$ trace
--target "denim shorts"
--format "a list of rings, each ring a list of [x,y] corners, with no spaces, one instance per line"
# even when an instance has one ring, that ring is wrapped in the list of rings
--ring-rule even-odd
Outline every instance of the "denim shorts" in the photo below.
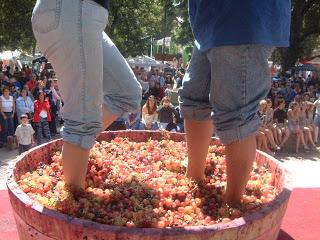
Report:
[[[96,135],[103,130],[102,107],[106,107],[111,112],[120,117],[124,117],[130,112],[136,111],[140,106],[142,90],[140,85],[130,67],[119,51],[104,31],[107,23],[108,11],[104,8],[91,0],[37,0],[32,16],[32,25],[34,34],[40,49],[45,56],[52,64],[60,81],[59,82],[60,91],[65,104],[62,110],[64,125],[62,135],[65,140],[86,149],[90,149],[95,142]]]
[[[259,100],[265,98],[271,86],[271,81],[270,70],[268,64],[268,57],[272,54],[273,47],[260,45],[237,45],[233,46],[223,46],[213,48],[206,52],[201,52],[195,46],[189,67],[184,78],[182,87],[179,91],[179,100],[182,118],[203,121],[213,119],[213,121],[216,133],[224,144],[228,144],[246,138],[255,134],[258,129],[261,121],[257,115]]]

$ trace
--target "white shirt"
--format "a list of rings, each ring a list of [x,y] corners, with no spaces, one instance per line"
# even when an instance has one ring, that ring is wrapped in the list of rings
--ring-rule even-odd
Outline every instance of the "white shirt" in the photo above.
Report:
[[[7,99],[3,96],[1,96],[1,103],[2,111],[5,112],[9,112],[9,113],[13,111],[13,97],[11,96],[9,96],[9,99]]]
[[[24,125],[20,124],[17,128],[15,132],[16,137],[17,135],[18,143],[21,145],[30,145],[32,142],[32,137],[35,131],[34,130],[30,124]]]
[[[39,114],[41,118],[47,118],[47,111],[43,110],[41,110],[40,114]]]

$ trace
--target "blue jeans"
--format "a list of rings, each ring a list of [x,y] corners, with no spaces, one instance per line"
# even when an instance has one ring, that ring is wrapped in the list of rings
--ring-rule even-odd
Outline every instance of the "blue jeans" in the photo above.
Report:
[[[179,97],[182,118],[201,121],[213,119],[216,133],[224,144],[228,144],[246,138],[255,134],[258,129],[261,121],[257,115],[259,100],[265,98],[271,86],[271,81],[270,70],[268,64],[268,58],[272,52],[272,47],[260,45],[240,45],[236,46],[225,46],[213,48],[206,52],[200,52],[196,47],[194,49],[189,68],[183,80],[183,86],[179,91],[180,99]]]
[[[49,141],[51,140],[51,136],[50,132],[49,123],[48,124],[47,118],[40,118],[40,122],[34,123],[35,127],[35,133],[36,137],[37,145],[40,145],[42,142],[42,135]]]
[[[0,143],[4,143],[7,142],[7,137],[10,136],[14,136],[14,122],[13,118],[11,118],[12,113],[8,113],[6,112],[4,113],[7,119],[4,119],[1,113],[0,116],[0,120],[2,128],[0,140]]]
[[[59,78],[60,92],[64,101],[62,116],[65,122],[62,132],[64,140],[89,150],[94,144],[96,135],[103,130],[102,108],[104,107],[117,116],[125,118],[128,113],[136,111],[140,107],[142,90],[140,85],[130,67],[119,51],[108,36],[103,32],[107,24],[108,10],[91,0],[37,0],[32,16],[32,23],[33,31],[39,47],[44,55],[52,63]]]

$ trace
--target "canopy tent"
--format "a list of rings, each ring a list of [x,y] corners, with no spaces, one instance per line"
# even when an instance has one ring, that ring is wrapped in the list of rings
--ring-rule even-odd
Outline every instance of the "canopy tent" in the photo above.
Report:
[[[311,64],[303,64],[305,65],[300,65],[295,67],[292,69],[294,72],[305,71],[319,71],[316,67]]]
[[[320,65],[320,56],[319,56],[317,57],[316,57],[309,61],[307,63],[315,65]]]
[[[148,67],[158,67],[160,68],[167,67],[167,65],[150,57],[144,55],[142,56],[138,56],[134,58],[131,57],[127,58],[127,62],[128,62],[130,66]]]

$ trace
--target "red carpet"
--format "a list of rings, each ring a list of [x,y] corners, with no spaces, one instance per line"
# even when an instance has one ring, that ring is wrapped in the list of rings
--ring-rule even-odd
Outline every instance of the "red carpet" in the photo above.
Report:
[[[320,188],[315,189],[296,189],[292,192],[285,218],[284,218],[281,231],[278,240],[316,240],[320,239]],[[18,236],[16,230],[13,215],[8,196],[7,191],[0,191],[0,240],[18,240]]]

